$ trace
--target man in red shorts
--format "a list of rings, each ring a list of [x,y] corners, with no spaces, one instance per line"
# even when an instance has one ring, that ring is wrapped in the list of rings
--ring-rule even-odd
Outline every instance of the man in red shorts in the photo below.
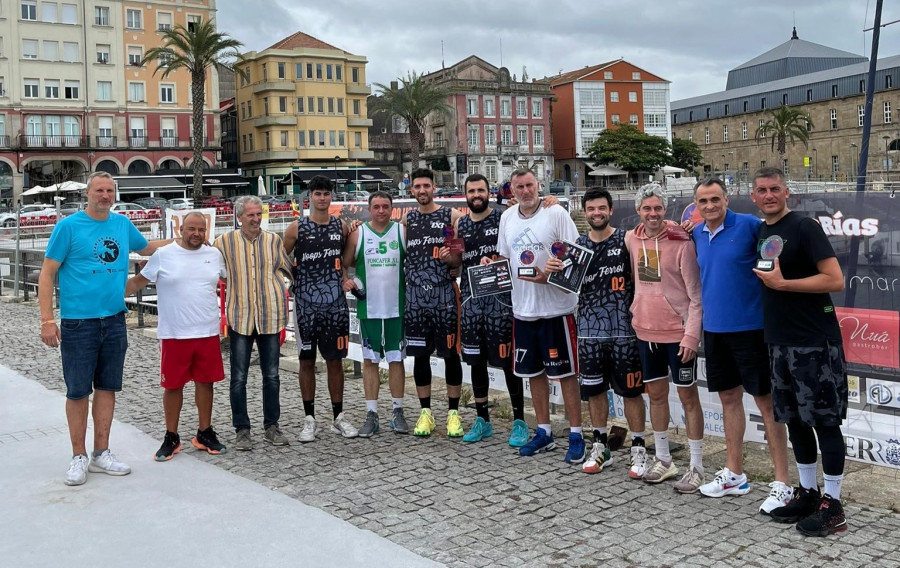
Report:
[[[191,441],[194,446],[211,454],[225,453],[226,448],[219,441],[211,425],[213,394],[213,384],[225,378],[219,342],[219,312],[216,290],[219,279],[226,276],[224,261],[218,249],[207,245],[207,219],[199,212],[190,212],[183,219],[180,238],[173,243],[159,249],[150,259],[140,273],[129,279],[125,295],[130,295],[152,282],[156,284],[158,299],[158,337],[161,343],[161,385],[164,389],[163,399],[166,427],[164,441],[155,455],[156,461],[167,461],[182,449],[178,432],[178,424],[183,402],[183,386],[191,381],[195,382],[195,400],[198,410],[199,426],[197,434]]]

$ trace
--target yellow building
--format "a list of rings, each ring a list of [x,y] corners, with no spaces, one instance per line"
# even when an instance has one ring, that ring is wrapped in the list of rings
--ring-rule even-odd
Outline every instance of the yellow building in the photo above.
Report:
[[[250,77],[239,76],[236,100],[238,116],[238,140],[241,165],[246,177],[264,177],[269,192],[276,193],[282,192],[274,183],[296,170],[295,178],[306,179],[316,174],[323,174],[342,183],[354,180],[346,173],[365,166],[365,160],[375,157],[368,144],[368,128],[373,123],[367,116],[366,100],[371,91],[366,82],[366,57],[345,52],[300,31],[263,50],[244,54],[247,62],[243,67]]]

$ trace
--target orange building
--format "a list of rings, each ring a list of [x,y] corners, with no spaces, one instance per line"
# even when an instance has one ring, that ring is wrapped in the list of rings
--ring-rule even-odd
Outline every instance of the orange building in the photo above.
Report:
[[[669,82],[624,60],[620,59],[546,78],[555,97],[552,106],[552,132],[556,178],[572,182],[577,186],[587,186],[593,184],[585,179],[594,166],[586,158],[588,150],[602,131],[610,124],[630,123],[645,133],[671,139],[671,128],[669,120]]]

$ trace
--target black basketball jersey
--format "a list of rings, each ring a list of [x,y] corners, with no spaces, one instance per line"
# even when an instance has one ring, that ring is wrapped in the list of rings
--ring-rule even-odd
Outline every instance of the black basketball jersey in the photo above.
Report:
[[[498,210],[492,209],[487,217],[479,221],[473,221],[469,215],[462,216],[458,221],[457,230],[458,237],[464,240],[465,251],[462,255],[462,269],[460,280],[460,289],[462,298],[467,298],[470,294],[467,268],[479,265],[482,257],[494,258],[498,255],[497,244],[501,214]]]
[[[443,285],[452,282],[450,274],[450,267],[439,258],[439,249],[443,246],[446,238],[453,236],[452,209],[441,206],[438,210],[427,214],[422,214],[417,210],[410,211],[406,218],[407,252],[405,269],[407,285]]]
[[[342,222],[338,217],[331,217],[328,224],[320,225],[306,217],[299,220],[297,239],[294,249],[294,255],[297,265],[294,287],[295,295],[298,303],[322,305],[330,305],[343,296],[341,262],[344,240]]]
[[[614,339],[626,337],[634,337],[630,308],[634,297],[634,285],[629,254],[625,246],[625,229],[617,228],[610,237],[599,243],[593,242],[586,234],[579,237],[576,243],[594,251],[594,255],[583,282],[579,298],[578,315],[578,337],[589,338]]]

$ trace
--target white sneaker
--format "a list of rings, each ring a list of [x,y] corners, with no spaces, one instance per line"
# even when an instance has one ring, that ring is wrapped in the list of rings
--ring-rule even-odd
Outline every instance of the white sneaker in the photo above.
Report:
[[[716,498],[728,495],[745,495],[751,490],[745,473],[737,476],[726,467],[717,472],[713,481],[704,485],[700,486],[699,490],[703,495]]]
[[[131,468],[126,464],[117,460],[115,456],[107,449],[102,452],[99,456],[92,457],[87,470],[94,473],[104,473],[117,476],[127,475],[131,473]]]
[[[316,435],[320,432],[320,428],[314,417],[307,415],[304,420],[303,428],[299,436],[299,441],[303,443],[312,442],[316,440]]]
[[[73,457],[66,474],[65,484],[71,486],[77,486],[85,483],[89,460],[87,456],[82,454]]]
[[[774,509],[785,506],[790,502],[793,497],[793,488],[779,481],[776,481],[769,484],[771,490],[769,495],[759,508],[759,512],[765,515],[769,515]]]
[[[331,427],[331,431],[336,434],[340,434],[343,438],[354,438],[358,436],[358,430],[347,421],[345,420],[343,411],[334,419]]]
[[[629,470],[629,476],[633,479],[642,479],[647,469],[647,454],[645,446],[632,446],[631,451],[631,466]]]

